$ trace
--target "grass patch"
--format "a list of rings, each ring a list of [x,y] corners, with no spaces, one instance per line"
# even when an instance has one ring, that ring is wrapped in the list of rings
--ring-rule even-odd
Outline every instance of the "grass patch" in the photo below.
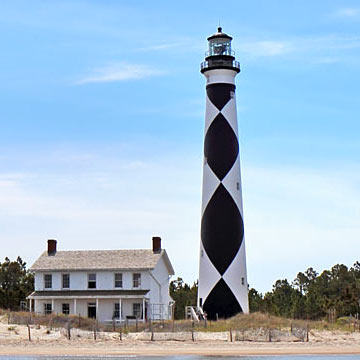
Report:
[[[228,319],[220,319],[217,321],[207,321],[206,326],[204,321],[198,322],[193,322],[189,320],[163,321],[154,321],[145,323],[139,322],[137,326],[133,323],[129,323],[126,327],[122,324],[122,333],[125,334],[131,332],[151,331],[158,332],[188,332],[192,331],[213,332],[226,332],[231,329],[235,331],[240,331],[268,329],[283,331],[292,329],[305,329],[309,326],[309,330],[350,332],[354,331],[354,317],[344,317],[340,318],[334,323],[330,323],[325,320],[314,321],[289,319],[259,312],[248,314],[240,314]],[[47,315],[37,314],[25,312],[12,312],[2,311],[2,315],[0,315],[0,320],[9,324],[8,331],[15,331],[13,324],[22,325],[33,324],[39,329],[41,325],[49,329],[66,328],[69,323],[71,328],[76,328],[91,331],[96,327],[98,331],[114,331],[113,325],[96,324],[96,320],[72,315],[55,314]],[[117,323],[114,329],[117,332],[121,331]],[[359,325],[357,325],[357,331],[359,331]]]

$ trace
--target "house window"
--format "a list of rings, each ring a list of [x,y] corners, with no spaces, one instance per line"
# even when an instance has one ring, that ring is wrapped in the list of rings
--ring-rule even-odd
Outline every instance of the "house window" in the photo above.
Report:
[[[45,303],[44,306],[44,314],[51,314],[52,312],[52,304],[50,303]]]
[[[139,273],[134,273],[133,276],[133,287],[136,288],[141,286],[141,274]]]
[[[115,273],[115,288],[122,288],[123,286],[122,277],[122,273]]]
[[[88,274],[88,288],[91,289],[96,289],[96,274]]]
[[[135,316],[137,318],[141,318],[141,304],[139,303],[133,303],[133,316]]]
[[[52,288],[52,274],[45,274],[44,277],[44,288],[48,289],[51,288]]]
[[[67,289],[71,288],[70,287],[70,274],[62,274],[62,288]]]
[[[70,307],[69,303],[63,303],[62,306],[62,313],[65,315],[69,315],[70,313]]]
[[[115,303],[114,306],[114,311],[113,318],[115,319],[119,319],[120,317],[120,305],[119,303]]]

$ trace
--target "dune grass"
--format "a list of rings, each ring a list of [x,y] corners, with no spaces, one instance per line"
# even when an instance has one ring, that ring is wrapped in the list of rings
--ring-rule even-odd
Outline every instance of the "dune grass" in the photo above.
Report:
[[[264,313],[256,312],[257,313],[245,314],[239,314],[231,318],[225,320],[211,321],[207,321],[207,325],[206,329],[203,322],[196,325],[196,329],[202,331],[210,331],[214,332],[221,331],[227,331],[230,329],[239,330],[260,329],[258,328],[285,330],[295,328],[304,329],[308,327],[309,329],[322,331],[323,330],[327,330],[336,331],[334,330],[349,332],[354,330],[354,318],[347,317],[338,319],[336,323],[330,323],[325,320],[319,320],[315,321],[311,320],[307,320],[289,319]],[[357,321],[356,331],[359,331],[359,324]]]
[[[249,314],[240,314],[228,319],[220,319],[216,321],[207,321],[193,322],[189,320],[161,321],[155,321],[144,323],[138,322],[137,328],[132,322],[123,328],[124,333],[139,331],[152,331],[157,332],[176,331],[174,332],[185,331],[222,332],[233,330],[243,331],[255,329],[275,329],[283,331],[292,329],[305,329],[322,331],[326,330],[347,332],[360,331],[359,322],[352,317],[344,317],[340,318],[334,323],[330,323],[325,320],[317,320],[319,321],[289,319],[264,313],[257,312]],[[25,312],[9,312],[4,310],[0,310],[0,321],[12,324],[25,325],[29,324],[54,328],[65,328],[70,324],[71,328],[80,328],[86,330],[91,330],[96,326],[98,330],[113,331],[113,325],[96,324],[96,320],[72,315],[69,316],[60,314],[43,315]],[[119,331],[119,326],[117,325],[115,331]]]

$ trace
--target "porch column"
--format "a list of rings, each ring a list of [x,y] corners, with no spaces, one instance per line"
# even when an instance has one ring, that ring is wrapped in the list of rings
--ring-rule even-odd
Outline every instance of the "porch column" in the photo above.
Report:
[[[99,304],[99,298],[96,298],[96,319],[98,319]]]
[[[143,309],[142,308],[143,318],[143,322],[145,322],[145,300],[143,297],[143,302],[142,307]]]
[[[52,313],[54,313],[55,307],[55,301],[53,297],[52,301],[51,305],[52,303]]]
[[[75,297],[74,300],[74,305],[73,303],[74,307],[74,311],[73,311],[75,316],[76,314],[77,316],[77,301]]]
[[[120,325],[122,321],[122,300],[123,299],[119,298],[119,315]]]
[[[30,314],[32,311],[32,300],[30,297],[29,306],[30,308],[29,309]]]

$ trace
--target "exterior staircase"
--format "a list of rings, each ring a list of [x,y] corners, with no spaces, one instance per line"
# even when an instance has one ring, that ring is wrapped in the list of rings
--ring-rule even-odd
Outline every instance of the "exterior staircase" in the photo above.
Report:
[[[190,319],[198,322],[201,320],[206,320],[206,316],[201,307],[190,306],[186,306],[185,309],[185,315],[186,319]]]

